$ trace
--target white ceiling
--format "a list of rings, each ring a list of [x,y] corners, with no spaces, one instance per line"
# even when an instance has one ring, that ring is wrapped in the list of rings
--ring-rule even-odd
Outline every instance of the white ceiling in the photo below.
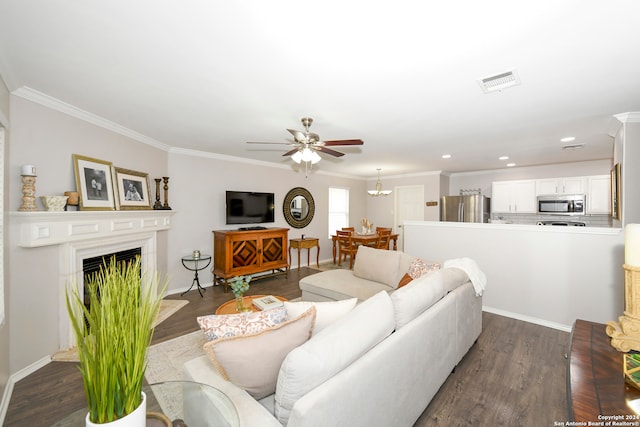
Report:
[[[428,2],[415,0],[377,1],[329,0],[325,1],[107,0],[0,0],[0,72],[10,89],[29,88],[113,122],[169,146],[261,160],[295,166],[292,161],[281,156],[289,147],[282,145],[249,145],[246,141],[287,142],[291,137],[286,128],[303,130],[300,118],[307,115],[315,118],[311,130],[325,140],[360,138],[366,143],[361,147],[338,148],[348,154],[338,160],[327,156],[313,169],[373,177],[379,167],[384,175],[440,170],[452,172],[503,168],[507,162],[497,158],[506,154],[518,166],[612,158],[612,115],[640,109],[640,2],[633,0],[550,0],[518,2],[504,0]],[[484,94],[476,80],[515,69],[523,84],[499,92]],[[562,151],[560,137],[575,136],[574,144],[585,144],[582,150]]]

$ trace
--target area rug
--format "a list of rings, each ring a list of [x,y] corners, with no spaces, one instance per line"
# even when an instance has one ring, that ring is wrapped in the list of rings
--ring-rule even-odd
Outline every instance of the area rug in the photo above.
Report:
[[[175,313],[183,307],[188,304],[189,300],[180,300],[162,299],[158,315],[154,324],[155,327]],[[78,362],[77,348],[67,350],[59,351],[52,356],[52,360],[55,361]]]
[[[149,384],[153,384],[168,381],[183,380],[182,367],[185,362],[205,354],[203,348],[207,337],[199,330],[170,340],[150,346],[148,350],[148,362],[145,377]],[[152,387],[154,394],[164,414],[173,419],[179,418],[182,411],[182,398],[178,396],[175,389],[171,392],[171,396],[165,395],[167,389],[163,387]]]

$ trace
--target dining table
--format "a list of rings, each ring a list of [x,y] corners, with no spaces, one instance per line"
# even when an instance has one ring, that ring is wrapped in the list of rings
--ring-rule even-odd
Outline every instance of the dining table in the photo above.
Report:
[[[378,241],[379,237],[378,233],[361,234],[356,232],[352,234],[352,241],[358,244],[370,246],[374,245]],[[338,235],[331,235],[332,243],[332,247],[333,263],[336,264],[337,260],[337,249]],[[399,234],[390,234],[390,242],[393,242],[393,251],[397,250],[397,241]]]

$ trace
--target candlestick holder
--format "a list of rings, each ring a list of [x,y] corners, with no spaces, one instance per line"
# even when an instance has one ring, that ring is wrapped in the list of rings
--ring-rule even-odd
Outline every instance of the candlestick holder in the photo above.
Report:
[[[35,200],[35,188],[36,176],[32,175],[22,175],[22,191],[23,195],[22,200],[22,206],[17,210],[22,211],[38,211]]]
[[[624,264],[623,267],[625,271],[625,308],[623,316],[619,317],[618,322],[613,321],[607,322],[606,331],[607,335],[611,337],[611,345],[618,350],[623,352],[636,351],[640,351],[640,267]]]
[[[152,209],[159,210],[163,208],[160,197],[160,188],[161,178],[155,178],[156,186],[156,200]]]
[[[168,185],[169,177],[163,177],[164,185],[164,200],[163,209],[170,210],[171,210],[171,207],[169,206],[168,199],[168,189],[169,189]]]

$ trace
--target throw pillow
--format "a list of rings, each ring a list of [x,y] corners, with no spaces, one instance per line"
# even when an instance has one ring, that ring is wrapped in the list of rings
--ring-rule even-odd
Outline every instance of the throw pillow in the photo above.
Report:
[[[197,322],[209,341],[238,335],[253,334],[282,323],[287,319],[285,307],[279,307],[274,309],[257,312],[244,313],[227,315],[210,315],[197,317]]]
[[[278,373],[282,362],[290,351],[307,341],[311,337],[316,314],[315,307],[311,307],[298,317],[254,334],[223,338],[205,343],[203,349],[221,376],[246,391],[257,400],[261,399],[275,392]]]
[[[385,284],[391,287],[395,287],[398,284],[397,275],[400,258],[400,253],[393,251],[372,248],[362,245],[358,248],[353,269],[353,275],[360,278]]]
[[[327,327],[325,333],[321,333],[289,353],[282,364],[277,380],[274,414],[282,424],[286,425],[295,403],[310,391],[347,367],[392,333],[395,323],[393,307],[388,292],[381,291],[358,305],[346,315]]]
[[[415,258],[411,263],[409,267],[408,272],[403,275],[398,284],[396,288],[400,288],[411,282],[411,281],[431,272],[437,270],[441,269],[441,264],[433,262],[428,262],[419,258]]]
[[[346,314],[356,306],[358,299],[353,298],[345,300],[322,302],[316,302],[306,301],[294,302],[284,301],[284,307],[287,314],[287,318],[295,318],[312,306],[316,307],[316,319],[313,331],[313,336],[321,330]]]

